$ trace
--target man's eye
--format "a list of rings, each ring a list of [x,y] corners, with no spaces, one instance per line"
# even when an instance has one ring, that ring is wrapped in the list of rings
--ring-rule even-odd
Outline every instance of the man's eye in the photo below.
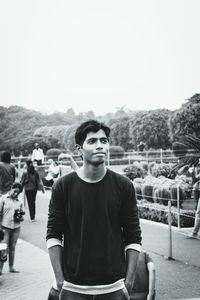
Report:
[[[100,141],[104,144],[108,143],[108,140],[107,139],[103,139]]]
[[[90,139],[89,141],[88,139],[88,144],[92,144],[96,142],[96,140],[94,139]]]

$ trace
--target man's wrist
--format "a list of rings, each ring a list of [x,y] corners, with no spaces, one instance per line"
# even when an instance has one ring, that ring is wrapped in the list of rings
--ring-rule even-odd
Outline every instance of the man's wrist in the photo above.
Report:
[[[129,280],[127,277],[125,280],[125,286],[129,294],[130,294],[132,290],[133,284],[132,280]]]
[[[60,292],[61,290],[63,285],[64,279],[62,276],[61,278],[57,278],[56,281],[57,287]]]

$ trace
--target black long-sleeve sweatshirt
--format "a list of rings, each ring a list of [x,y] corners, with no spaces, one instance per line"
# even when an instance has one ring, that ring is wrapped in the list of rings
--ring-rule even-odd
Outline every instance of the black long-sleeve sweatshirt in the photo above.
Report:
[[[140,228],[134,188],[132,182],[127,178],[108,169],[106,174],[102,180],[96,183],[88,183],[79,178],[76,172],[71,173],[58,179],[52,190],[52,194],[49,207],[49,212],[47,230],[47,240],[51,238],[64,239],[63,267],[65,280],[75,284],[84,285],[97,285],[110,284],[120,279],[125,277],[125,246],[133,243],[136,244],[141,244],[141,232]]]

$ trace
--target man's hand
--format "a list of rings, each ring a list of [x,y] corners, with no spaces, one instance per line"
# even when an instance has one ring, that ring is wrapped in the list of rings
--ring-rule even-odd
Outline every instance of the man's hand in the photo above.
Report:
[[[57,286],[59,293],[61,292],[64,280],[63,279],[58,281],[57,282]]]
[[[131,281],[125,280],[125,286],[129,294],[129,296],[132,290],[133,282]]]
[[[137,264],[138,260],[139,252],[135,250],[131,249],[128,249],[126,252],[126,258],[127,268],[125,281],[125,285],[129,294],[131,293],[135,278]]]

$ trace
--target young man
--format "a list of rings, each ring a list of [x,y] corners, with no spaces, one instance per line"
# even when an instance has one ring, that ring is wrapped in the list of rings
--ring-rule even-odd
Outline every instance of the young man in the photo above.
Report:
[[[94,120],[90,120],[80,125],[76,130],[75,137],[77,148],[83,160],[83,166],[75,171],[59,178],[53,187],[49,210],[47,230],[47,244],[52,265],[54,271],[61,300],[83,300],[87,299],[106,300],[120,300],[129,299],[128,293],[132,289],[138,257],[141,247],[141,232],[140,228],[134,188],[129,179],[106,168],[105,163],[108,150],[110,129],[105,125]],[[64,246],[62,247],[62,237]]]
[[[39,149],[39,144],[37,143],[35,143],[35,148],[32,153],[32,161],[35,162],[33,161],[37,162],[37,165],[42,165],[44,162],[44,154],[42,149],[40,147]]]

